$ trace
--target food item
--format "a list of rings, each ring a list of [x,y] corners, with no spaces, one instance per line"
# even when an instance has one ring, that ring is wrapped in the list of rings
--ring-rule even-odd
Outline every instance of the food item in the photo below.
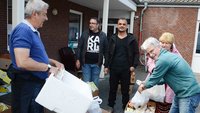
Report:
[[[3,103],[0,103],[0,112],[4,111],[8,109],[8,106]]]

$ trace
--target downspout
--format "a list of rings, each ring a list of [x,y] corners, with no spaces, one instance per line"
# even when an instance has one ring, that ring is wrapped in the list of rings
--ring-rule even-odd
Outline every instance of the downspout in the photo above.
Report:
[[[143,18],[144,12],[147,8],[148,3],[146,2],[144,2],[144,8],[142,10],[140,17],[140,28],[139,41],[139,47],[140,47],[143,41],[142,33],[143,29],[143,25],[142,27],[143,22]]]
[[[139,48],[140,48],[141,44],[142,46],[143,39],[142,35],[143,27],[143,18],[144,12],[147,8],[148,3],[146,2],[144,2],[144,7],[141,12],[140,19],[140,30],[138,44]],[[140,60],[141,64],[145,66],[145,70],[147,73],[146,59],[147,61],[146,57],[146,53],[142,53],[141,50],[141,49],[138,49],[141,51],[139,51],[140,53]]]

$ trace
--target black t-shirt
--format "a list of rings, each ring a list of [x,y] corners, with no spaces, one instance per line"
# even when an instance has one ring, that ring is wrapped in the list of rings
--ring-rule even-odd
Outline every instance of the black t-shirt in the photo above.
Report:
[[[127,68],[129,67],[128,58],[128,38],[126,37],[122,39],[118,38],[117,37],[116,44],[114,54],[111,65],[111,68]]]
[[[85,58],[85,63],[88,64],[94,64],[98,63],[99,51],[99,47],[100,41],[99,32],[96,33],[90,32],[90,34],[88,38],[87,45],[87,50]]]

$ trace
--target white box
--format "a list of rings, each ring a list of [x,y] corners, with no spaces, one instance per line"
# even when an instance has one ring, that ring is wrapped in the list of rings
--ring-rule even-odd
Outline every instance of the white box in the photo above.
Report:
[[[91,90],[87,83],[84,82],[73,75],[66,71],[62,71],[57,75],[56,76],[50,75],[42,89],[36,99],[36,103],[37,102],[48,109],[52,111],[54,111],[58,113],[85,113],[89,107],[93,99],[91,92]]]

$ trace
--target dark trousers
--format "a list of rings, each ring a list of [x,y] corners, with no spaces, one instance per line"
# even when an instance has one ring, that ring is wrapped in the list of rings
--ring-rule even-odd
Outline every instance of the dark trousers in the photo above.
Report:
[[[130,77],[130,73],[129,68],[125,68],[127,69],[110,69],[110,77],[109,81],[110,89],[109,93],[108,104],[110,107],[114,107],[116,98],[116,95],[118,87],[119,82],[120,80],[121,86],[122,99],[123,107],[122,105],[123,109],[124,109],[129,100],[129,91]]]
[[[11,83],[12,93],[12,113],[44,113],[44,108],[42,106],[35,102],[35,99],[40,91],[44,83],[44,82],[39,81],[35,80],[31,80],[22,78],[17,75],[16,74],[15,79],[13,79]],[[22,76],[26,76],[25,74]]]

